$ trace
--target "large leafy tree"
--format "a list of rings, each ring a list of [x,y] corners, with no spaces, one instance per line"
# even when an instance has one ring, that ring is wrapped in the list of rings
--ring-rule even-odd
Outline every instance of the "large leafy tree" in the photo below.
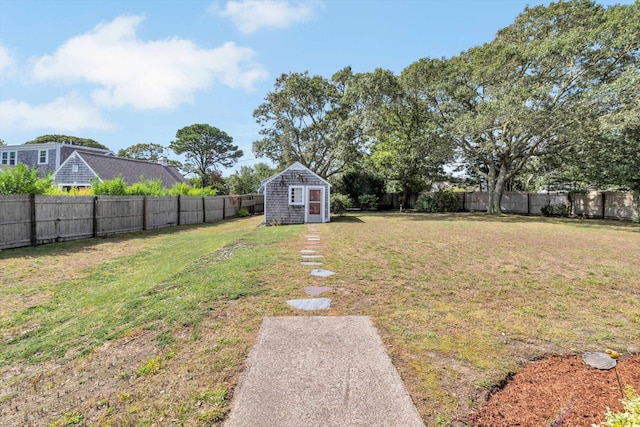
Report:
[[[592,141],[589,135],[603,110],[584,102],[586,96],[601,87],[612,84],[637,60],[638,34],[624,29],[638,18],[636,7],[627,10],[627,15],[616,8],[606,9],[590,1],[571,1],[527,8],[512,25],[500,31],[491,43],[472,49],[441,64],[431,60],[422,60],[427,65],[442,67],[439,82],[432,81],[432,103],[445,125],[447,133],[457,144],[459,152],[476,174],[486,181],[489,191],[489,212],[500,212],[500,202],[507,182],[518,175],[532,159],[555,154],[580,141]]]
[[[108,151],[109,148],[92,139],[86,138],[82,138],[74,136],[62,135],[45,135],[37,137],[33,140],[25,142],[25,144],[35,144],[52,142],[65,143],[81,146],[103,149]]]
[[[264,163],[259,163],[254,166],[242,166],[240,170],[229,176],[226,181],[229,186],[229,194],[249,194],[256,193],[262,181],[272,176],[275,172],[275,170]]]
[[[218,167],[232,167],[244,153],[233,143],[233,138],[223,131],[207,124],[193,124],[177,131],[175,140],[170,143],[169,147],[177,154],[184,154],[187,164],[191,167],[193,172],[198,176],[203,187],[211,184],[213,176],[220,172]]]
[[[166,148],[160,144],[150,143],[138,143],[118,151],[117,156],[131,159],[144,160],[158,160],[161,158],[166,157]]]
[[[367,163],[390,184],[395,184],[403,194],[403,204],[406,204],[410,191],[420,191],[441,172],[442,167],[453,155],[453,146],[443,135],[433,109],[424,95],[424,86],[422,80],[422,70],[409,67],[398,77],[390,71],[378,69],[373,72],[356,75],[346,94],[356,95],[359,101],[350,103],[355,106],[364,105],[364,109],[356,109],[355,114],[360,116],[366,138],[369,155]]]
[[[285,167],[297,161],[321,176],[327,178],[342,172],[357,155],[358,151],[351,136],[344,132],[344,124],[348,117],[348,111],[341,103],[343,96],[341,82],[331,81],[319,76],[310,76],[308,72],[283,74],[276,80],[274,91],[268,93],[264,102],[254,112],[254,118],[261,127],[260,134],[264,137],[253,143],[253,151],[257,156],[269,158],[281,167]]]

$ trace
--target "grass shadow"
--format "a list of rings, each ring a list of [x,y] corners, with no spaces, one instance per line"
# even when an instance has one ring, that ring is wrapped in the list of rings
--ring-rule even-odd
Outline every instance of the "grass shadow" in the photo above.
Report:
[[[17,258],[53,255],[63,255],[67,256],[82,252],[85,252],[105,242],[120,243],[124,244],[142,238],[148,238],[206,228],[215,227],[222,224],[227,224],[232,221],[239,221],[245,218],[231,218],[226,220],[209,223],[201,223],[176,226],[140,231],[110,235],[92,238],[88,238],[43,244],[33,247],[29,246],[0,250],[0,260],[7,260]]]

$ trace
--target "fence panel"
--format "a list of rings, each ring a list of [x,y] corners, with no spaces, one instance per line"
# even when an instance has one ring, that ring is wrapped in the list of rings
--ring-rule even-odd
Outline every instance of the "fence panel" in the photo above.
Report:
[[[96,228],[95,232],[96,236],[102,236],[143,230],[144,220],[144,196],[98,196],[96,202]]]
[[[253,195],[254,202],[255,202],[253,214],[263,214],[264,212],[264,195]]]
[[[227,218],[236,216],[241,204],[241,196],[224,196],[225,202],[224,216]]]
[[[605,195],[604,218],[615,219],[634,220],[637,214],[636,214],[634,206],[633,193],[619,193],[607,192]]]
[[[503,212],[518,213],[529,213],[528,198],[528,194],[521,192],[504,192],[501,202],[501,209]]]
[[[602,218],[603,212],[602,194],[598,193],[591,193],[587,194],[572,194],[573,204],[573,214],[577,216],[583,216],[591,218]]]
[[[178,225],[178,196],[147,196],[145,204],[145,229],[156,229]]]
[[[29,246],[31,242],[31,204],[29,195],[0,195],[0,250],[25,246]]]
[[[488,197],[488,193],[478,192],[473,193],[467,193],[465,197],[464,209],[470,211],[487,211]]]
[[[203,204],[202,197],[184,196],[180,196],[180,224],[182,225],[200,223],[204,223],[203,212]]]
[[[565,194],[541,194],[529,193],[529,214],[536,215],[541,215],[543,207],[548,205],[552,206],[563,205],[568,205],[568,196]]]
[[[213,197],[204,197],[205,213],[205,219],[207,223],[222,220],[224,217],[224,197],[220,196]]]
[[[93,237],[94,197],[86,196],[71,197],[63,196],[48,196],[36,195],[35,200],[36,236],[36,244],[41,244]]]

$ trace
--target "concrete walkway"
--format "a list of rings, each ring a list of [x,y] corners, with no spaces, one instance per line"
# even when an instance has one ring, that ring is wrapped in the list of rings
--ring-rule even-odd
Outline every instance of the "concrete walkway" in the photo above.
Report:
[[[292,427],[321,426],[398,426],[407,427],[424,425],[369,318],[361,316],[273,317],[264,319],[256,343],[249,356],[248,365],[235,392],[230,415],[225,423],[226,427],[265,426]]]

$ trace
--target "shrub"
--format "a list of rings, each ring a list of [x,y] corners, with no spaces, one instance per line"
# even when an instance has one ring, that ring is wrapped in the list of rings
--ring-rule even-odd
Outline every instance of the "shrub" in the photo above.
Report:
[[[343,215],[346,210],[352,207],[352,201],[348,196],[340,194],[334,194],[331,196],[331,200],[330,207],[331,213],[339,216]]]
[[[94,195],[126,195],[128,194],[126,182],[123,180],[122,176],[118,176],[114,179],[110,180],[101,181],[97,178],[92,181],[92,190]]]
[[[443,189],[433,193],[429,193],[421,194],[417,200],[415,208],[421,212],[457,212],[460,208],[460,199],[458,194],[449,189]]]
[[[0,194],[44,194],[51,190],[54,185],[50,176],[43,178],[39,178],[37,168],[30,169],[25,165],[20,163],[11,169],[0,169]]]
[[[605,416],[606,420],[603,424],[597,425],[593,425],[593,427],[635,427],[640,425],[640,397],[636,391],[631,386],[627,386],[625,389],[626,399],[622,399],[622,403],[625,411],[621,413],[612,413],[609,408]]]
[[[542,215],[547,217],[552,216],[559,216],[566,217],[569,215],[569,211],[568,207],[564,204],[559,204],[553,205],[547,204],[541,208]]]
[[[247,208],[243,207],[237,211],[237,216],[240,217],[245,217],[250,216],[250,213]]]
[[[366,194],[358,197],[358,203],[362,210],[377,210],[379,202],[379,198],[375,195],[371,194]]]

